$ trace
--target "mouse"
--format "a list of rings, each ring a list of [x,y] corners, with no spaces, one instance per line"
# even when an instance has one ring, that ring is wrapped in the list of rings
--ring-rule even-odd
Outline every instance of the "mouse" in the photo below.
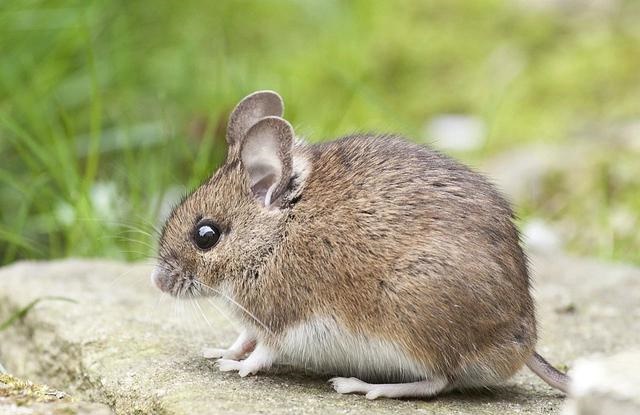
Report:
[[[225,162],[201,185],[187,195],[170,213],[159,236],[157,260],[150,279],[161,290],[181,299],[215,295],[224,301],[243,331],[228,348],[204,350],[206,357],[214,358],[220,371],[237,373],[242,377],[268,371],[276,363],[328,375],[331,387],[340,394],[357,393],[369,398],[428,398],[452,390],[499,385],[525,365],[552,387],[567,393],[570,379],[536,352],[536,320],[528,266],[510,204],[485,177],[443,153],[392,134],[357,134],[309,145],[284,117],[284,103],[278,92],[256,91],[242,99],[230,114],[226,134],[228,148]]]

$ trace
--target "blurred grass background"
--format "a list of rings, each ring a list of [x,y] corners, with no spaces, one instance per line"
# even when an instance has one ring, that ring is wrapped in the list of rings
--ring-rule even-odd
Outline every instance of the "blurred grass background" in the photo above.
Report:
[[[171,199],[212,173],[225,155],[224,131],[227,115],[239,99],[256,89],[277,89],[286,100],[286,115],[301,134],[313,142],[357,131],[395,131],[425,143],[435,140],[424,126],[440,114],[465,114],[484,123],[482,144],[453,154],[476,166],[515,150],[538,146],[573,154],[573,148],[584,148],[577,166],[560,164],[542,176],[537,190],[513,201],[523,221],[540,217],[560,232],[571,252],[640,264],[640,20],[640,2],[632,0],[456,1],[207,1],[201,0],[140,2],[119,0],[0,1],[0,264],[24,258],[53,258],[71,255],[139,259],[153,254],[153,229]]]

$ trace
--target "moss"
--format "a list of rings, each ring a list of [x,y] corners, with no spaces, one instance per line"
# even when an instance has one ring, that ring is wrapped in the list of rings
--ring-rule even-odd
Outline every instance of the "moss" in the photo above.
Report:
[[[8,374],[0,374],[0,398],[10,398],[16,405],[23,406],[39,403],[48,403],[64,401],[71,401],[71,398],[65,393],[54,389],[46,385],[36,384],[29,381],[25,381]]]

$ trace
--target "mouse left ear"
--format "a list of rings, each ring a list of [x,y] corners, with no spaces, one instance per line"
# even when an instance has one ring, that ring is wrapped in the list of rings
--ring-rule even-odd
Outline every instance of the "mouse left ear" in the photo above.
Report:
[[[258,121],[248,130],[241,145],[240,158],[249,179],[249,184],[254,197],[265,207],[269,207],[278,201],[288,186],[292,175],[292,148],[294,140],[294,132],[292,126],[285,120],[279,117],[269,116]]]
[[[229,157],[237,155],[243,139],[251,127],[263,118],[273,116],[278,117],[282,117],[284,110],[284,104],[280,95],[273,91],[265,90],[255,92],[242,99],[232,112],[229,119],[227,129],[226,138],[229,148]]]

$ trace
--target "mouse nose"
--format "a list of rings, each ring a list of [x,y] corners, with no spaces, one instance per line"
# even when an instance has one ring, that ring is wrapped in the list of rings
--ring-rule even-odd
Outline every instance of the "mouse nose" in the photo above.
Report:
[[[159,282],[160,278],[161,278],[160,275],[161,271],[159,270],[157,266],[155,266],[150,275],[150,280],[151,284],[155,286],[160,289],[161,289]]]
[[[151,282],[154,285],[159,289],[164,292],[169,292],[174,285],[170,276],[165,273],[159,266],[156,266],[152,272],[150,276]]]

